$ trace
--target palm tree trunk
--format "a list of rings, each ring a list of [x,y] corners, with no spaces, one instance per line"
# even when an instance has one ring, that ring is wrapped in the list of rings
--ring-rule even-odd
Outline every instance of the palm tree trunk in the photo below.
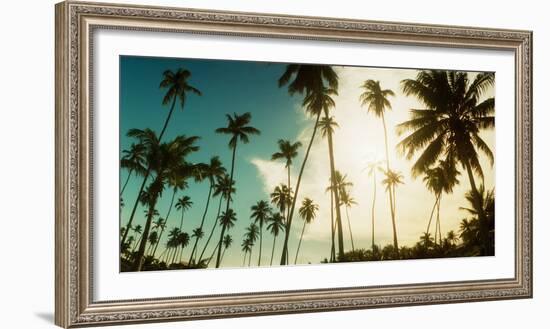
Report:
[[[336,232],[338,239],[338,257],[342,257],[344,253],[343,230],[341,221],[340,202],[339,193],[336,180],[336,175],[334,155],[333,148],[332,133],[329,129],[327,135],[329,151],[330,160],[331,180],[331,184],[333,188],[334,198],[334,202],[336,213]],[[325,113],[325,118],[329,119],[328,118],[328,113]]]
[[[243,262],[242,267],[244,267],[246,263],[246,260],[247,252],[245,251],[243,259]]]
[[[222,227],[220,238],[218,244],[218,249],[216,261],[216,268],[219,268],[220,264],[221,251],[221,247],[226,227],[224,224]],[[233,182],[234,171],[235,157],[236,153],[237,143],[234,144],[232,155],[232,159],[230,175],[230,184],[234,183]],[[228,196],[226,206],[226,215],[228,211],[230,206],[231,198],[232,197]],[[230,186],[230,190],[231,192],[231,188]]]
[[[157,248],[160,243],[163,233],[165,229],[166,222],[165,221],[165,225],[161,227],[161,231],[158,238],[157,243],[156,243],[152,253],[152,254],[153,259],[156,253]]]
[[[213,258],[215,253],[216,253],[217,250],[219,246],[218,243],[213,250],[209,259],[208,260],[207,264],[206,265],[208,266]]]
[[[333,194],[332,187],[330,189],[330,193],[331,219],[331,254],[330,258],[331,262],[335,262],[336,261],[335,250],[335,236],[334,209],[334,198]]]
[[[147,220],[145,226],[141,239],[136,259],[134,265],[135,271],[141,271],[144,259],[144,255],[145,249],[149,235],[152,219],[157,200],[157,198],[154,198],[151,203],[149,209],[147,216]]]
[[[211,180],[206,204],[203,214],[200,226],[199,227],[201,231],[203,231],[202,230],[209,206],[211,195],[213,188],[213,183]],[[191,264],[194,255],[198,244],[199,238],[197,234],[194,245],[192,249],[190,257],[188,263]]]
[[[215,231],[216,227],[217,227],[218,219],[220,215],[222,202],[223,200],[223,196],[220,195],[220,200],[217,213],[214,224],[207,240],[200,255],[198,262],[199,263],[201,262],[204,254]]]
[[[125,189],[128,183],[132,173],[133,169],[130,169],[128,173],[128,175],[122,188],[120,192],[120,196],[122,196]]]
[[[169,113],[166,119],[160,134],[158,139],[160,144],[160,142],[167,128],[168,124],[169,121],[173,113],[173,111],[175,107],[177,97],[174,97]]]
[[[139,191],[135,202],[128,222],[122,239],[121,242],[120,248],[122,249],[126,240],[128,233],[129,230],[132,225],[133,220],[139,203],[140,197],[143,191],[150,174],[151,170],[151,166],[149,165],[145,175]]]
[[[348,224],[348,228],[349,230],[351,243],[352,247],[352,251],[355,251],[354,246],[354,242],[353,238],[351,225],[349,217],[348,208],[346,205],[345,212],[346,212],[346,216]]]
[[[440,209],[441,197],[438,202],[437,209],[437,220],[436,224],[438,228],[439,236],[439,244],[441,245],[442,240],[441,235],[440,215]],[[437,237],[434,237],[434,239],[437,239]]]
[[[303,161],[301,167],[297,181],[296,186],[295,192],[289,216],[287,220],[287,226],[285,231],[285,235],[283,249],[281,257],[281,265],[285,265],[288,257],[288,243],[292,221],[296,203],[298,196],[301,180],[310,151],[316,134],[321,113],[320,110],[316,118],[315,124],[311,138]]]
[[[372,216],[371,225],[371,231],[372,229],[371,236],[371,241],[372,249],[374,252],[375,241],[374,236],[375,238],[375,212],[376,192],[377,188],[376,187],[376,167],[373,171],[373,185],[374,189],[373,194],[373,199],[371,211],[371,218]]]
[[[273,261],[275,248],[276,244],[276,240],[277,236],[275,235],[274,234],[273,243],[271,256],[270,265],[271,267],[273,263]]]
[[[394,249],[397,254],[399,249],[398,246],[398,242],[396,225],[395,214],[395,210],[393,194],[394,186],[393,188],[391,184],[388,189],[389,198],[390,204],[390,209],[392,221],[393,239]],[[382,111],[381,117],[383,122],[384,136],[385,143],[386,161],[386,169],[388,173],[390,169],[389,152],[388,148],[387,129],[384,114]]]
[[[297,263],[297,259],[299,252],[301,244],[305,230],[306,224],[307,223],[304,219],[304,222],[300,237],[299,242],[297,248],[295,259],[295,266]]]
[[[431,212],[428,224],[426,231],[426,233],[429,233],[429,231],[433,217],[438,201],[441,194],[439,192],[437,195],[433,206]]]
[[[261,220],[260,223],[259,241],[259,248],[258,263],[258,267],[261,266],[262,248],[263,236],[262,231],[263,233],[263,220]]]
[[[224,249],[221,256],[221,261],[223,261],[225,253],[227,249],[227,248],[224,247]]]
[[[250,250],[249,254],[248,267],[252,266],[251,265],[252,249],[252,246],[251,248],[251,252]]]

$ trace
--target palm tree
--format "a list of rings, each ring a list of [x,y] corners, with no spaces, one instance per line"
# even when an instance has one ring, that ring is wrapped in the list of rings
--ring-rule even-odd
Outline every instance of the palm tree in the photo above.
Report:
[[[261,264],[262,251],[263,229],[264,223],[266,223],[270,216],[272,211],[267,201],[261,200],[251,207],[252,212],[251,217],[254,221],[254,223],[259,225],[259,245],[258,266],[262,265]]]
[[[285,229],[284,218],[279,212],[275,213],[268,219],[268,223],[267,228],[273,236],[273,243],[270,264],[270,266],[272,266],[276,242],[276,238],[278,237],[279,233],[284,232]]]
[[[147,163],[147,168],[143,176],[144,176],[142,183],[138,192],[138,195],[134,203],[128,222],[127,221],[125,232],[120,242],[122,248],[126,241],[130,227],[132,227],[134,216],[140,201],[141,194],[142,194],[150,175],[153,163],[155,163],[157,155],[159,151],[160,142],[156,134],[152,130],[148,129],[141,130],[139,129],[130,129],[127,134],[128,137],[137,139],[139,144],[145,148],[145,159]]]
[[[219,196],[219,201],[217,213],[211,230],[208,238],[199,257],[198,264],[202,261],[205,252],[216,229],[218,225],[218,221],[220,217],[222,202],[225,199],[231,198],[231,195],[235,193],[235,181],[230,181],[229,176],[226,174],[216,179],[216,182],[214,186],[214,190],[213,197]]]
[[[333,187],[337,186],[336,178],[336,173],[332,137],[334,133],[334,128],[338,126],[333,117],[329,117],[329,110],[335,106],[327,106],[323,108],[325,116],[319,123],[323,137],[327,137],[329,153],[330,175],[331,184]],[[332,188],[331,192],[334,198],[334,203],[336,215],[336,232],[338,239],[338,256],[340,257],[344,254],[343,231],[341,220],[341,215],[340,206],[341,202],[340,197],[340,190],[337,188]],[[332,100],[328,94],[328,98]],[[334,104],[333,100],[331,104]]]
[[[470,206],[468,207],[460,207],[459,209],[464,210],[475,217],[470,221],[475,235],[479,241],[481,255],[494,255],[494,224],[495,212],[494,189],[487,191],[486,192],[485,187],[482,183],[478,189],[479,196],[476,196],[475,191],[468,191],[465,196]],[[476,207],[477,203],[481,204],[480,210]]]
[[[242,249],[241,249],[244,253],[243,263],[242,266],[244,267],[246,263],[246,257],[248,253],[251,253],[252,247],[252,242],[245,236],[241,245]],[[250,267],[250,264],[249,265]]]
[[[439,229],[439,241],[441,244],[440,217],[440,206],[442,194],[443,192],[448,193],[452,192],[454,185],[459,183],[457,177],[459,173],[452,162],[442,161],[440,160],[437,167],[425,169],[426,173],[424,181],[428,190],[435,194],[435,201],[431,213],[426,232],[429,232],[430,226],[433,218],[434,212],[437,208],[436,232],[434,236],[434,241],[437,245],[437,234]]]
[[[163,232],[165,231],[166,225],[166,220],[162,218],[158,218],[158,220],[157,221],[153,223],[153,229],[157,230],[160,229],[160,234],[159,234],[157,242],[152,253],[152,257],[154,258],[158,246],[162,238]]]
[[[250,257],[251,259],[252,252],[252,248],[257,240],[259,235],[259,230],[258,226],[254,223],[252,223],[246,228],[246,232],[245,234],[246,238],[250,243],[251,248],[249,254],[249,259]],[[247,266],[250,266],[250,259],[249,260],[249,265]]]
[[[132,248],[132,253],[133,251],[134,253],[135,249],[141,240],[142,236],[142,227],[141,225],[137,225],[134,227],[130,229],[137,235],[135,236],[139,236],[139,239],[137,240],[136,241]],[[135,238],[134,239],[135,241]]]
[[[178,246],[177,239],[181,231],[176,227],[174,227],[169,231],[168,235],[168,239],[166,245],[166,250],[167,248],[168,252],[166,255],[166,262],[168,263],[172,251],[176,252],[175,251],[176,247]]]
[[[297,248],[295,259],[295,264],[297,264],[297,260],[301,244],[305,230],[306,224],[310,224],[314,219],[318,210],[319,206],[313,202],[310,198],[305,198],[302,203],[302,205],[299,210],[299,214],[301,218],[302,218],[304,222],[299,241]]]
[[[385,177],[381,182],[386,186],[386,190],[391,194],[392,202],[392,206],[394,207],[396,206],[395,193],[395,189],[398,184],[403,184],[403,175],[398,172],[394,171],[390,170],[384,172]],[[392,222],[393,236],[393,247],[396,252],[399,250],[397,236],[397,232],[395,218]],[[392,212],[395,213],[395,207]]]
[[[160,144],[160,140],[152,130],[148,129],[141,130],[139,129],[130,129],[127,134],[128,137],[135,138],[146,148],[146,154],[147,168],[135,202],[129,219],[127,224],[127,228],[131,226],[142,194],[146,184],[152,172],[156,172],[159,179],[158,171],[165,171],[169,168],[172,170],[183,163],[182,158],[193,152],[197,151],[199,147],[194,145],[199,138],[196,136],[189,137],[183,136],[179,136],[169,143]],[[165,157],[169,151],[178,151],[173,153],[179,157],[179,163],[174,163],[167,165],[169,157]],[[128,230],[126,230],[124,235],[121,240],[121,246],[123,246],[126,239]],[[161,178],[164,180],[167,172],[164,172]]]
[[[165,105],[172,101],[171,107],[160,134],[158,136],[150,129],[141,130],[137,129],[132,129],[126,134],[130,137],[138,139],[139,144],[142,144],[145,149],[145,157],[147,164],[142,183],[138,192],[138,197],[137,197],[127,225],[131,225],[139,202],[139,199],[144,189],[152,169],[151,164],[155,161],[150,161],[155,158],[158,148],[163,137],[176,104],[176,100],[179,99],[183,110],[187,92],[192,92],[198,95],[201,95],[200,91],[188,83],[191,73],[187,70],[180,68],[175,73],[169,70],[163,72],[163,79],[160,84],[160,88],[169,88],[163,99],[162,103]],[[125,234],[121,241],[121,246],[124,245],[127,235]]]
[[[478,73],[471,82],[468,73],[455,71],[422,70],[418,73],[416,79],[407,79],[402,81],[402,88],[405,95],[414,95],[427,109],[410,109],[411,119],[398,125],[397,132],[413,131],[397,145],[406,155],[408,159],[412,158],[418,151],[422,151],[412,168],[413,175],[417,175],[436,162],[444,154],[449,162],[460,163],[467,173],[471,189],[475,199],[475,207],[480,213],[480,219],[486,222],[486,216],[483,212],[481,197],[475,181],[474,172],[483,179],[483,172],[479,160],[478,151],[484,152],[493,165],[493,154],[489,147],[483,140],[479,134],[481,130],[494,128],[494,97],[481,100],[486,91],[494,86],[494,73]]]
[[[171,142],[161,144],[156,157],[151,160],[155,161],[149,165],[152,168],[156,175],[154,179],[148,188],[145,196],[149,211],[144,229],[143,237],[138,252],[138,256],[135,261],[134,265],[135,271],[140,271],[143,264],[145,249],[149,233],[156,204],[163,191],[166,178],[171,176],[171,171],[176,170],[180,170],[181,166],[184,162],[185,157],[191,153],[198,150],[198,147],[193,145],[199,137],[192,137],[178,136]]]
[[[311,65],[291,64],[287,66],[285,71],[278,81],[279,87],[287,85],[289,94],[292,95],[296,93],[305,94],[304,99],[302,104],[307,113],[315,117],[315,122],[312,133],[300,170],[297,180],[294,197],[292,203],[287,220],[287,224],[281,260],[281,265],[286,264],[288,257],[288,239],[301,181],[303,174],[316,133],[321,114],[324,108],[334,107],[334,101],[329,97],[322,97],[327,94],[327,90],[331,90],[333,94],[337,94],[338,84],[338,76],[332,67],[327,65]]]
[[[381,165],[381,161],[373,161],[368,164],[368,175],[373,177],[373,199],[371,209],[371,246],[374,251],[375,241],[375,208],[376,200],[377,186],[376,171],[382,171]]]
[[[229,208],[227,211],[223,212],[219,219],[221,227],[222,227],[222,232],[224,232],[234,226],[237,219],[236,214],[233,209]],[[220,249],[222,249],[223,237],[223,235],[221,239],[220,237],[220,241],[217,246],[218,254]],[[220,265],[219,260],[217,260],[216,267],[217,269]]]
[[[345,206],[347,222],[348,222],[348,229],[350,234],[350,238],[352,247],[352,251],[355,251],[352,231],[351,224],[349,216],[349,210],[352,206],[357,204],[357,203],[354,198],[350,196],[349,192],[345,189],[342,189],[340,193],[341,193],[341,204]]]
[[[384,132],[386,163],[386,172],[390,172],[390,163],[388,146],[387,129],[384,114],[386,110],[391,110],[391,104],[387,97],[391,96],[395,96],[394,92],[389,89],[382,89],[379,81],[370,80],[366,80],[361,87],[365,91],[360,95],[361,106],[367,106],[367,112],[373,112],[375,116],[381,118],[383,126]],[[390,212],[392,221],[394,250],[398,250],[397,231],[396,233],[395,215],[394,192],[391,187],[387,189],[390,205]]]
[[[192,207],[193,203],[190,197],[188,196],[181,196],[183,197],[179,198],[175,206],[176,209],[181,211],[181,216],[179,228],[181,230],[183,226],[184,217],[185,211],[186,211]]]
[[[283,184],[279,184],[281,185],[276,186],[273,191],[270,195],[271,203],[277,207],[281,213],[286,223],[286,216],[287,210],[291,203],[292,196],[292,192],[287,185]]]
[[[278,152],[272,154],[272,160],[284,159],[286,160],[285,165],[286,170],[287,168],[287,185],[290,189],[291,185],[290,165],[291,167],[293,160],[298,154],[298,150],[302,145],[302,143],[298,141],[299,142],[291,143],[290,141],[281,139],[277,141],[279,150]],[[288,218],[288,213],[287,216]]]
[[[123,156],[121,160],[121,168],[125,168],[128,170],[128,174],[124,184],[120,192],[121,198],[127,185],[132,174],[135,172],[136,174],[143,175],[145,172],[146,161],[145,157],[146,153],[146,149],[144,145],[140,144],[132,143],[128,150],[123,150]]]
[[[216,133],[231,135],[231,138],[228,145],[232,151],[232,158],[230,176],[230,181],[233,181],[234,173],[236,151],[239,140],[246,145],[249,141],[249,135],[259,135],[260,131],[254,127],[249,125],[251,118],[251,114],[248,112],[238,116],[235,112],[233,116],[227,114],[226,116],[228,123],[226,127],[218,128],[216,129]],[[221,250],[221,246],[225,232],[225,226],[222,226],[222,229],[218,245],[218,249],[216,261],[216,268],[218,268],[220,264]],[[227,199],[226,208],[226,212],[229,212],[230,203],[230,199]]]
[[[154,231],[149,235],[148,240],[150,241],[148,241],[150,245],[148,250],[147,254],[150,254],[152,250],[159,240],[158,239],[158,233],[155,231]]]
[[[221,258],[222,262],[223,261],[226,250],[232,245],[233,240],[231,236],[232,235],[226,234],[223,240],[223,250]]]
[[[426,250],[430,248],[433,244],[434,242],[434,238],[432,238],[430,233],[428,232],[427,232],[420,236],[420,242],[421,240]]]
[[[190,92],[200,96],[201,92],[196,88],[189,84],[188,80],[191,76],[191,72],[180,67],[176,72],[169,70],[163,71],[163,79],[160,84],[160,88],[167,89],[167,91],[161,104],[166,105],[172,102],[169,112],[158,139],[161,140],[165,132],[171,117],[177,101],[179,99],[182,111],[183,110],[188,93]]]
[[[446,238],[452,245],[455,245],[458,240],[458,235],[457,237],[456,233],[452,230],[448,232]]]
[[[215,156],[211,158],[209,163],[204,166],[201,171],[201,176],[208,179],[209,183],[209,189],[206,203],[205,207],[199,228],[202,232],[204,225],[205,219],[207,214],[212,193],[217,179],[221,177],[225,174],[226,170],[223,166],[218,156]],[[189,264],[191,264],[193,260],[198,243],[199,239],[203,237],[196,236],[189,260]]]
[[[177,240],[178,246],[180,249],[179,263],[183,262],[182,261],[183,251],[185,247],[189,244],[190,238],[188,233],[181,231],[178,236]]]

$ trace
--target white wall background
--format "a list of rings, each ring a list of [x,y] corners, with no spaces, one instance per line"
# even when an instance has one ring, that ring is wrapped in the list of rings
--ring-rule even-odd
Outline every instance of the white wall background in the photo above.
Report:
[[[53,328],[54,268],[54,109],[54,1],[50,0],[4,2],[0,14],[0,196],[0,328]],[[531,300],[506,301],[323,313],[146,325],[124,327],[131,328],[272,328],[305,326],[321,328],[348,327],[423,328],[427,326],[453,328],[547,328],[548,322],[545,312],[550,304],[550,267],[547,253],[550,249],[550,241],[545,236],[550,230],[550,223],[541,205],[548,201],[542,183],[548,182],[550,176],[546,170],[550,165],[543,142],[550,138],[549,132],[542,125],[550,120],[549,103],[545,97],[550,85],[542,72],[550,72],[550,27],[545,2],[532,0],[516,1],[493,1],[463,0],[458,2],[393,0],[389,1],[362,1],[342,0],[324,3],[312,0],[231,1],[213,0],[191,1],[159,0],[153,1],[137,0],[131,1],[117,0],[122,2],[242,11],[446,24],[525,29],[534,30],[534,115],[535,119],[534,198],[535,298]]]

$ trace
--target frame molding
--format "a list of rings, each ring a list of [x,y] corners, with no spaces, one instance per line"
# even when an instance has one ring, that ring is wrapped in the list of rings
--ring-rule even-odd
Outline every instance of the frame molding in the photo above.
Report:
[[[56,5],[56,39],[55,163],[55,220],[55,324],[67,328],[96,325],[135,323],[306,312],[329,311],[382,307],[524,298],[532,298],[532,32],[509,30],[308,17],[196,10],[192,9],[106,4],[66,1]],[[163,31],[277,38],[382,43],[401,45],[430,46],[509,50],[515,52],[516,90],[516,262],[514,278],[463,282],[398,285],[378,287],[358,287],[192,297],[96,302],[92,300],[91,246],[92,202],[91,184],[93,171],[91,150],[92,136],[90,95],[94,89],[90,82],[90,63],[91,36],[96,28],[103,28],[146,31]]]

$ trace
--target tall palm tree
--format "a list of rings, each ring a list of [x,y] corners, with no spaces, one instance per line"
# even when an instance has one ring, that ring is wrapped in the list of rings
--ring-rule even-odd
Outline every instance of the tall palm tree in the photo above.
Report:
[[[128,137],[137,139],[140,144],[145,145],[146,153],[147,168],[135,202],[128,222],[127,227],[131,226],[142,194],[152,172],[157,173],[157,179],[159,171],[164,171],[161,178],[164,180],[167,175],[166,169],[173,170],[183,163],[182,158],[193,152],[197,151],[199,147],[194,145],[200,137],[194,136],[189,137],[183,136],[178,136],[169,143],[160,143],[160,140],[152,130],[148,129],[141,130],[139,129],[130,129],[127,134]],[[166,166],[170,157],[165,156],[170,150],[179,152],[172,152],[181,158],[179,162],[170,164],[170,166]],[[124,235],[121,240],[121,247],[126,239],[128,230],[126,230]]]
[[[333,117],[329,117],[329,110],[335,106],[328,106],[323,108],[324,114],[324,118],[319,123],[323,137],[327,137],[329,154],[330,174],[331,186],[337,186],[336,178],[335,160],[334,158],[333,141],[334,128],[338,126]],[[342,256],[344,253],[343,231],[341,219],[342,219],[340,207],[341,203],[340,196],[340,190],[337,188],[332,188],[331,192],[334,198],[334,203],[336,216],[335,220],[336,228],[336,232],[338,239],[338,257]],[[330,94],[326,96],[331,99]]]
[[[277,143],[278,145],[279,151],[272,154],[272,160],[285,159],[285,167],[287,170],[287,185],[290,189],[291,185],[291,181],[290,168],[292,164],[293,160],[298,154],[298,150],[302,145],[300,141],[293,143],[287,140],[280,139]],[[286,216],[288,217],[288,213]]]
[[[381,168],[382,162],[380,161],[374,161],[369,163],[367,167],[368,171],[368,175],[373,177],[373,199],[371,209],[371,247],[374,252],[375,240],[375,208],[376,202],[377,186],[376,171],[382,171],[382,166]]]
[[[232,245],[233,241],[232,236],[228,234],[224,236],[223,243],[223,250],[221,258],[222,262],[223,261],[226,250]]]
[[[157,231],[154,231],[149,235],[148,240],[150,241],[148,241],[150,245],[148,249],[147,254],[150,254],[153,249],[159,240],[158,239],[158,235]]]
[[[226,170],[223,166],[218,156],[215,156],[210,159],[210,162],[203,167],[201,171],[201,175],[209,181],[209,187],[207,199],[205,207],[199,228],[202,233],[204,225],[206,216],[208,211],[211,198],[217,178],[218,180],[221,176],[225,174]],[[198,245],[199,239],[203,237],[196,236],[189,260],[189,264],[193,263],[193,258]]]
[[[258,225],[254,224],[256,223],[251,223],[246,229],[246,234],[245,232],[246,239],[250,242],[251,248],[249,254],[249,259],[250,257],[251,258],[253,247],[259,236],[259,230]],[[250,259],[249,260],[249,265],[247,266],[250,266]]]
[[[182,230],[185,212],[192,207],[193,203],[193,202],[189,196],[184,196],[180,197],[175,205],[176,209],[181,211],[181,217],[180,222],[179,229]]]
[[[221,227],[222,227],[222,232],[224,232],[234,226],[237,219],[236,214],[233,209],[229,208],[227,211],[223,212],[219,219]],[[220,249],[222,249],[223,237],[223,235],[217,246],[218,254]],[[220,264],[218,260],[217,259],[216,267],[217,269],[220,265]]]
[[[392,207],[394,207],[392,213],[395,213],[396,200],[395,199],[395,189],[398,184],[403,184],[403,175],[398,172],[394,171],[390,170],[384,172],[385,177],[381,182],[386,186],[386,190],[390,193],[392,200]],[[393,236],[393,247],[396,252],[399,250],[398,245],[397,232],[395,218],[392,222]]]
[[[139,130],[141,129],[130,129],[127,133],[128,137],[137,139],[138,143],[144,147],[145,159],[147,163],[147,168],[143,176],[143,180],[139,190],[126,226],[125,232],[120,242],[121,248],[125,243],[128,235],[129,229],[133,225],[133,221],[137,208],[139,204],[141,195],[143,191],[151,173],[153,163],[155,163],[160,147],[160,142],[155,132],[149,129]]]
[[[143,238],[140,245],[134,267],[136,271],[140,271],[143,264],[146,244],[152,222],[155,207],[157,202],[163,191],[166,178],[171,176],[171,170],[179,170],[184,162],[185,157],[191,153],[198,150],[198,147],[193,145],[198,139],[198,137],[191,137],[179,136],[169,143],[164,143],[160,145],[158,155],[152,160],[154,161],[150,166],[154,171],[156,175],[154,179],[148,188],[147,193],[147,204],[150,211],[144,229]]]
[[[208,238],[206,242],[200,255],[197,263],[200,263],[215,231],[218,226],[218,221],[220,217],[222,202],[225,199],[230,199],[235,192],[235,181],[231,181],[228,175],[226,174],[216,179],[216,182],[214,186],[214,191],[213,196],[215,197],[219,196],[219,201],[217,213],[211,230]]]
[[[141,130],[137,129],[132,129],[127,133],[128,137],[137,138],[140,144],[144,146],[146,155],[147,165],[144,174],[144,178],[140,187],[129,221],[131,226],[139,200],[147,182],[151,171],[151,157],[155,157],[156,150],[160,144],[172,115],[177,100],[179,99],[183,111],[187,93],[191,92],[201,96],[200,91],[188,83],[191,73],[187,70],[180,68],[175,72],[168,70],[163,73],[163,79],[160,84],[160,88],[168,88],[162,102],[165,105],[172,101],[171,107],[160,134],[158,136],[150,129]],[[121,246],[123,245],[127,236],[125,233],[121,241]]]
[[[139,237],[134,244],[132,248],[132,252],[136,251],[135,250],[135,249],[141,240],[142,236],[142,226],[140,225],[136,225],[135,227],[131,228],[133,232],[134,232],[136,236],[140,236]],[[135,241],[135,238],[134,239]]]
[[[233,181],[235,164],[236,149],[239,141],[246,145],[249,141],[249,135],[259,135],[260,131],[254,127],[249,125],[251,120],[251,114],[248,112],[241,115],[234,113],[233,116],[227,114],[226,116],[228,123],[226,127],[217,128],[215,133],[230,135],[231,137],[228,145],[232,151],[232,156],[230,176],[230,181]],[[218,268],[220,264],[221,250],[221,245],[223,241],[223,237],[225,234],[225,226],[222,226],[222,229],[218,245],[218,249],[216,261],[216,268]],[[226,213],[229,209],[230,205],[230,199],[227,199],[226,208]]]
[[[314,219],[319,208],[319,206],[313,202],[310,198],[306,198],[302,201],[302,205],[299,210],[299,215],[304,221],[296,253],[295,260],[294,264],[297,264],[297,260],[301,244],[305,230],[306,224],[310,224]]]
[[[440,160],[438,166],[433,168],[428,168],[425,170],[426,174],[424,178],[423,178],[427,188],[435,195],[435,201],[431,211],[430,217],[426,231],[429,232],[430,227],[435,210],[437,209],[436,232],[434,235],[434,241],[437,245],[438,229],[439,231],[439,241],[441,244],[440,217],[440,207],[442,195],[443,192],[447,193],[451,193],[455,185],[459,183],[457,177],[459,173],[456,169],[452,161],[444,161]]]
[[[288,91],[290,95],[297,93],[304,94],[304,99],[302,104],[307,113],[315,117],[315,122],[312,133],[299,173],[294,191],[295,195],[288,215],[283,248],[281,259],[281,265],[287,264],[288,255],[288,242],[290,229],[298,195],[301,181],[303,174],[316,133],[321,114],[325,108],[334,107],[334,101],[329,97],[323,97],[329,89],[336,95],[338,87],[338,76],[332,67],[327,65],[313,65],[291,64],[287,66],[285,71],[278,81],[279,87],[288,86]]]
[[[383,126],[385,146],[386,164],[386,172],[390,172],[390,162],[388,146],[387,128],[384,114],[386,110],[391,110],[391,104],[387,97],[395,96],[394,92],[389,89],[383,89],[380,85],[380,81],[370,80],[366,80],[361,87],[365,91],[360,95],[361,106],[367,106],[367,111],[373,113],[376,117],[381,118]],[[394,195],[395,194],[391,187],[387,189],[390,206],[390,212],[392,221],[393,235],[393,240],[394,248],[398,250],[397,234],[395,220],[396,222]]]
[[[285,230],[284,218],[280,213],[276,212],[268,219],[268,223],[267,228],[273,236],[273,240],[272,251],[271,255],[270,266],[272,266],[273,262],[274,253],[276,244],[276,240],[279,234]]]
[[[261,264],[262,252],[263,228],[264,224],[266,223],[270,216],[272,210],[267,201],[261,200],[251,207],[252,212],[251,217],[254,221],[254,223],[259,225],[259,245],[258,266],[262,265]]]
[[[173,229],[169,231],[168,235],[168,239],[166,245],[166,247],[168,251],[166,258],[167,264],[171,258],[170,256],[173,251],[175,255],[175,250],[178,246],[178,242],[177,239],[181,232],[177,227],[174,227]]]
[[[354,245],[354,241],[352,231],[350,219],[349,214],[349,208],[350,208],[358,203],[355,200],[346,189],[342,189],[340,193],[341,193],[341,202],[342,204],[345,208],[346,212],[346,216],[348,224],[348,228],[350,235],[350,239],[352,247],[352,251],[355,251]]]
[[[405,95],[413,95],[427,108],[410,110],[411,119],[398,125],[397,132],[413,131],[397,145],[406,155],[408,159],[412,158],[417,152],[422,151],[412,168],[413,175],[418,175],[435,162],[444,154],[449,161],[461,164],[467,173],[471,189],[476,202],[475,207],[480,213],[480,221],[486,221],[480,194],[475,181],[474,173],[483,179],[483,171],[480,164],[478,151],[483,152],[493,165],[493,153],[479,134],[482,130],[494,128],[494,97],[482,98],[487,90],[494,86],[494,73],[478,73],[471,82],[467,72],[454,71],[423,70],[418,73],[416,79],[407,79],[402,81],[402,88]]]
[[[476,192],[471,190],[467,192],[465,196],[470,206],[468,207],[460,207],[459,209],[464,210],[475,217],[471,220],[473,230],[479,242],[480,252],[481,255],[494,255],[494,229],[495,207],[495,202],[494,189],[486,191],[485,187],[482,183],[478,189],[479,196],[476,196]],[[481,204],[480,210],[476,207],[477,203]]]
[[[244,267],[246,263],[246,258],[248,253],[251,253],[253,243],[246,237],[246,234],[241,245],[242,249],[241,249],[244,253],[244,255],[242,267]],[[249,265],[250,267],[250,264]]]
[[[157,221],[153,223],[153,229],[157,230],[160,229],[160,232],[158,238],[157,243],[156,243],[152,253],[152,257],[154,258],[157,249],[160,242],[162,238],[163,232],[165,231],[166,225],[166,220],[162,218],[159,217]]]
[[[132,174],[135,173],[141,175],[145,174],[146,168],[146,161],[145,157],[146,153],[146,149],[144,145],[140,144],[132,143],[128,150],[123,150],[123,156],[121,160],[121,168],[125,168],[128,170],[128,174],[124,184],[120,192],[120,196],[122,197],[124,191],[129,181]]]
[[[284,184],[279,184],[281,185],[276,186],[273,191],[270,195],[271,203],[277,207],[281,213],[284,218],[286,224],[287,214],[287,210],[291,203],[292,196],[292,192],[288,186]]]
[[[196,88],[189,84],[189,79],[191,76],[191,72],[183,68],[179,68],[176,72],[169,70],[163,71],[163,78],[160,84],[160,88],[167,89],[166,93],[163,98],[162,104],[165,105],[171,103],[170,109],[160,134],[159,135],[159,140],[161,140],[165,132],[175,107],[177,100],[180,100],[181,109],[183,110],[188,93],[193,93],[200,96],[201,92]]]
[[[177,238],[178,246],[180,249],[179,263],[182,263],[182,259],[184,247],[185,249],[189,243],[190,239],[189,234],[185,232],[181,231]]]

